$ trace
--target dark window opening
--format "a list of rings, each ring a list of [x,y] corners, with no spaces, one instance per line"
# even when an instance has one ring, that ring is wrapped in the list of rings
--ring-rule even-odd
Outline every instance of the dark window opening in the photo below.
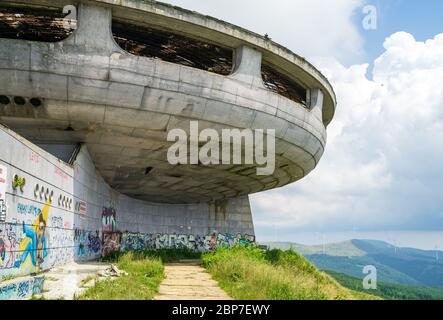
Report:
[[[67,14],[63,12],[62,8],[58,9],[25,8],[11,7],[5,7],[0,5],[0,38],[18,39],[25,40],[47,42],[58,42],[68,37],[74,31],[75,21],[67,26],[64,19]]]
[[[298,103],[300,103],[306,106],[307,104],[306,100],[307,98],[307,91],[304,87],[297,83],[293,80],[277,71],[270,66],[263,63],[262,68],[262,76],[265,87],[274,92],[292,100]]]
[[[8,97],[4,95],[0,95],[0,104],[6,105],[10,103],[10,101],[9,97]]]
[[[41,106],[42,103],[40,99],[38,98],[32,98],[31,97],[30,102],[34,107],[38,107]]]
[[[22,97],[18,96],[13,98],[15,99],[14,100],[15,104],[20,105],[24,105],[26,104],[26,100]]]
[[[77,156],[78,152],[79,145],[73,144],[50,144],[38,143],[37,145],[57,158],[67,163],[72,164],[71,160]]]
[[[141,26],[117,21],[113,21],[113,34],[115,40],[121,48],[134,55],[156,58],[166,61],[200,69],[223,75],[230,75],[232,68],[232,61],[233,51],[216,45],[204,42],[166,31],[153,29],[145,26]]]

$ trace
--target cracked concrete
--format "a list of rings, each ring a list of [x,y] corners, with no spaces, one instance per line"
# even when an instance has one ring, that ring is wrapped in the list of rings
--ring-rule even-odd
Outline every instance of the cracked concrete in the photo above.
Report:
[[[111,265],[106,263],[94,262],[81,263],[79,262],[74,262],[63,266],[52,269],[44,274],[45,278],[45,282],[42,294],[35,297],[51,300],[73,300],[84,292],[88,288],[94,285],[95,282],[100,280],[99,274],[107,269]]]

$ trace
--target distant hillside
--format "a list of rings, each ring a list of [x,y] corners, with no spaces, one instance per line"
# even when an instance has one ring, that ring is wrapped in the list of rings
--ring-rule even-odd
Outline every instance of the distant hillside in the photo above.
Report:
[[[334,278],[319,270],[311,263],[301,255],[293,251],[272,250],[264,251],[254,247],[237,246],[231,249],[220,248],[213,252],[204,253],[202,259],[203,265],[226,292],[235,299],[242,300],[372,300],[381,298],[370,294],[351,290],[339,284]]]
[[[347,275],[343,273],[339,273],[334,271],[324,271],[328,274],[343,286],[349,289],[366,293],[382,297],[383,298],[393,300],[443,300],[443,288],[416,287],[412,286],[377,282],[377,290],[364,290],[362,284],[362,280],[358,278]]]
[[[308,246],[292,243],[262,243],[273,248],[287,249],[292,248],[303,255],[320,269],[325,270],[330,270],[347,274],[361,279],[365,276],[362,273],[363,267],[367,265],[373,265],[377,267],[378,280],[382,282],[418,286],[443,287],[443,252],[429,251],[410,248],[399,248],[383,241],[367,240],[352,240],[340,243],[327,244],[324,246]],[[436,259],[437,253],[442,260]]]

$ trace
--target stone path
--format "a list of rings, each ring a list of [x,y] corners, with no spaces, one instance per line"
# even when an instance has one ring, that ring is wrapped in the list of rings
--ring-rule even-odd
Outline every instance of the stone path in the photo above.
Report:
[[[166,277],[160,285],[158,294],[153,300],[232,300],[219,286],[217,282],[200,266],[200,261],[192,260],[181,260],[180,262],[165,264],[165,273]]]

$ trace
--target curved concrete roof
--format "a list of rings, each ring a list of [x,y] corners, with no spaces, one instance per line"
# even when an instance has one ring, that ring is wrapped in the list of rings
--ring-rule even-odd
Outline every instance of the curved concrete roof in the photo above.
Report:
[[[291,78],[304,84],[308,87],[320,87],[325,95],[323,114],[323,121],[326,126],[331,122],[335,113],[336,101],[335,92],[326,77],[309,62],[285,47],[263,36],[225,21],[193,11],[169,4],[150,0],[90,0],[86,2],[107,5],[111,5],[113,9],[113,17],[151,25],[157,28],[162,27],[191,37],[204,39],[222,46],[232,48],[237,48],[243,45],[248,45],[261,51],[263,55],[263,59]],[[74,2],[71,0],[6,0],[3,2],[40,6],[63,6]]]
[[[8,96],[12,101],[0,109],[0,121],[37,143],[86,144],[96,167],[107,183],[120,192],[132,197],[154,202],[181,203],[205,202],[236,197],[282,186],[301,179],[315,168],[323,154],[326,142],[326,125],[334,116],[335,96],[329,83],[312,65],[288,50],[256,34],[215,19],[164,4],[129,0],[123,1],[100,0],[92,1],[82,0],[79,9],[79,27],[67,38],[56,43],[0,38],[0,84],[1,94]],[[257,165],[226,165],[222,166],[172,165],[166,161],[166,153],[171,143],[165,138],[169,130],[179,128],[188,133],[190,122],[199,120],[202,128],[212,128],[218,131],[229,128],[274,129],[276,140],[276,171],[270,176],[260,176],[256,174]],[[111,29],[111,18],[144,24],[161,30],[172,31],[236,49],[236,63],[233,74],[226,76],[157,59],[133,55],[120,48],[114,40]],[[295,102],[264,87],[260,69],[262,59],[312,90],[309,107]],[[58,9],[71,2],[68,0],[7,0],[5,2]],[[44,102],[37,109],[29,103],[18,106],[13,101],[15,96],[38,97]]]

